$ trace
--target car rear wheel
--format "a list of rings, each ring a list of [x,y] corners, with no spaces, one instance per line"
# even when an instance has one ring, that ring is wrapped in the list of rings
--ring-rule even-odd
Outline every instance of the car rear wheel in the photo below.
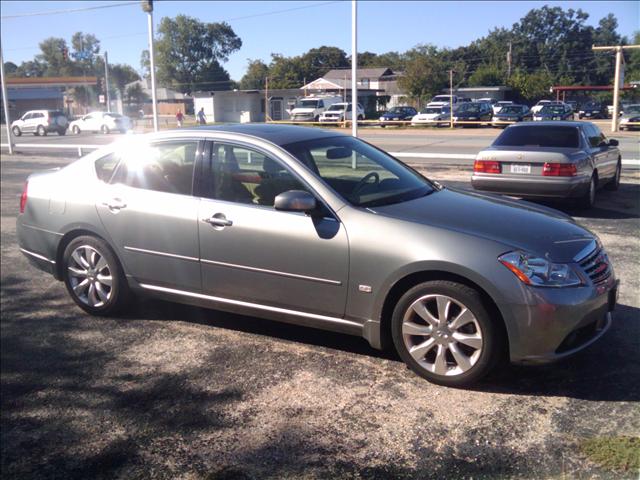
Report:
[[[63,257],[63,276],[67,290],[75,303],[87,312],[93,315],[107,315],[115,313],[127,303],[131,295],[121,267],[115,255],[105,242],[95,237],[89,236],[81,236],[71,241],[65,250]]]
[[[588,209],[593,207],[595,203],[596,190],[597,182],[597,177],[595,173],[591,177],[587,191],[584,194],[579,200],[579,205],[583,208]]]
[[[611,191],[615,191],[619,189],[621,174],[621,162],[622,161],[618,160],[615,173],[613,179],[609,181],[605,187],[606,189]]]
[[[39,136],[46,136],[47,133],[45,127],[41,125],[37,127],[35,134]]]
[[[66,129],[60,129],[57,131],[58,135],[62,136],[66,135]]]
[[[395,347],[403,361],[417,374],[434,383],[449,386],[462,386],[471,384],[483,377],[493,368],[499,358],[502,343],[501,330],[497,327],[484,306],[480,295],[476,290],[458,283],[447,281],[430,281],[415,286],[403,295],[394,309],[392,320],[392,336]]]
[[[81,129],[76,125],[74,125],[72,129],[73,134],[78,135],[81,133]]]
[[[14,126],[12,129],[12,132],[14,136],[19,137],[22,135],[22,131],[21,130],[18,126]]]
[[[108,126],[106,125],[102,125],[101,129],[101,133],[105,134],[109,134],[110,132],[110,130]]]

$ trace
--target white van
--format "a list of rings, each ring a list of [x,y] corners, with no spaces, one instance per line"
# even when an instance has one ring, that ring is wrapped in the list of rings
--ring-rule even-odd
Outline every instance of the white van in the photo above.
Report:
[[[461,101],[461,98],[455,95],[437,95],[431,99],[431,100],[427,105],[427,107],[435,107],[440,106],[451,105],[451,104],[455,105]]]
[[[290,113],[291,120],[298,122],[318,122],[321,114],[333,104],[343,102],[343,98],[340,96],[311,96],[299,99],[295,106]]]

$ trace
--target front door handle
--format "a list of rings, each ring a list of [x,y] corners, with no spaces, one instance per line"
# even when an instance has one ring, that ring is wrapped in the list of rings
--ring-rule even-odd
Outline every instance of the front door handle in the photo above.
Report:
[[[126,208],[127,204],[122,200],[118,198],[114,198],[102,203],[104,204],[103,205],[110,209],[108,210],[114,211],[118,211],[121,209]]]
[[[209,223],[211,225],[215,227],[223,227],[232,226],[233,222],[227,219],[223,213],[217,213],[208,218],[203,219],[203,222]]]

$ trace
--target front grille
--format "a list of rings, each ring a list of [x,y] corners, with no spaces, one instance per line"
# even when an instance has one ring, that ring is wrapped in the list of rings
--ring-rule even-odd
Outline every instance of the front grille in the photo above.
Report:
[[[612,269],[607,255],[603,248],[596,248],[592,253],[580,261],[580,265],[583,270],[592,281],[595,284],[599,284],[604,282],[612,275]]]

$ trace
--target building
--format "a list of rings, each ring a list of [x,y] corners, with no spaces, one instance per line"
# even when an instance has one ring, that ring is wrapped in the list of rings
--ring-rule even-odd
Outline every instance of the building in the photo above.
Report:
[[[167,115],[174,116],[179,110],[185,113],[193,113],[193,98],[183,93],[164,87],[156,87],[157,110],[159,115]],[[152,103],[152,98],[151,83],[150,79],[143,79],[126,84],[123,94],[126,98],[126,91],[132,86],[139,85],[146,98],[145,102],[141,106],[146,114],[152,114],[153,110]],[[139,104],[132,107],[136,111],[140,106]]]
[[[268,100],[269,112],[269,120],[289,120],[289,109],[295,104],[301,93],[299,89],[272,89],[268,90],[232,90],[193,93],[194,111],[198,112],[203,107],[208,123],[238,123],[265,122],[265,101]]]

